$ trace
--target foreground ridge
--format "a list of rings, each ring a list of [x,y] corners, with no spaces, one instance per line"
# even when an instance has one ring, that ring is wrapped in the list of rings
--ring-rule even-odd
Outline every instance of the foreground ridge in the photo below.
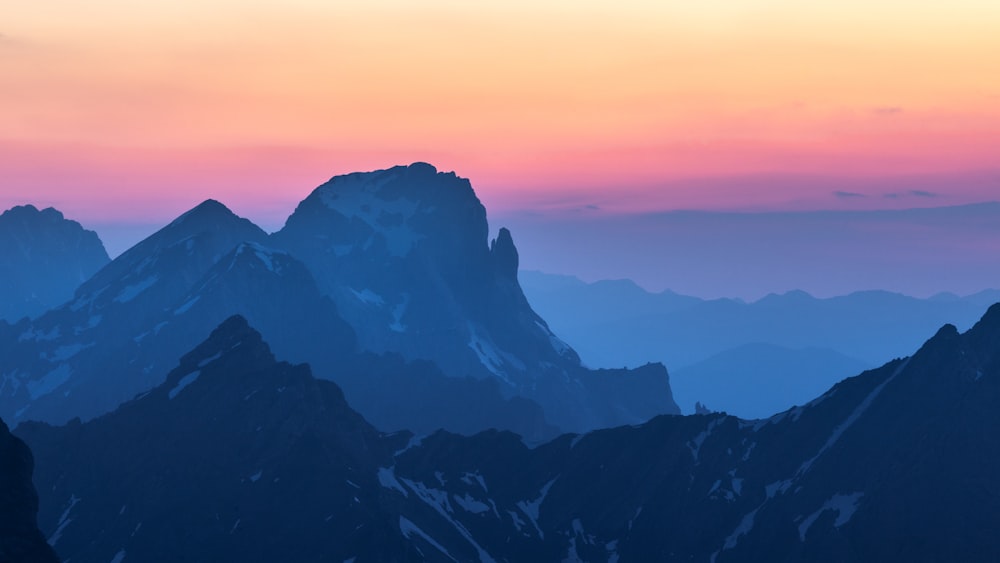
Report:
[[[492,431],[465,437],[443,432],[421,437],[377,432],[349,407],[334,383],[313,379],[307,367],[280,363],[243,318],[229,319],[181,361],[163,385],[98,420],[58,427],[26,422],[17,431],[37,454],[42,528],[50,533],[65,522],[55,548],[74,561],[106,561],[122,550],[139,560],[156,561],[208,555],[264,561],[277,556],[296,559],[478,561],[570,560],[821,561],[987,561],[1000,547],[994,532],[1000,497],[988,492],[1000,465],[1000,436],[981,430],[1000,424],[1000,305],[996,305],[966,334],[946,325],[915,354],[841,382],[810,403],[767,419],[747,421],[722,414],[658,417],[644,424],[564,436],[532,448],[513,433]],[[184,541],[160,535],[162,529],[177,529]]]

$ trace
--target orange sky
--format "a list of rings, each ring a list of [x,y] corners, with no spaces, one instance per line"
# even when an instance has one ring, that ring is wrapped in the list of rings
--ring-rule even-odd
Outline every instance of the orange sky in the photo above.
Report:
[[[422,160],[469,177],[490,209],[593,202],[607,209],[887,206],[903,204],[883,196],[896,177],[929,178],[917,191],[937,193],[946,204],[997,198],[996,149],[1000,142],[1000,3],[992,1],[825,1],[758,0],[551,2],[367,1],[348,8],[345,2],[212,0],[143,3],[121,0],[0,2],[0,207],[32,200],[84,216],[172,215],[209,196],[271,223],[330,175]],[[845,178],[844,191],[808,178]],[[831,194],[857,190],[868,198],[845,198]],[[743,178],[776,178],[764,184]]]

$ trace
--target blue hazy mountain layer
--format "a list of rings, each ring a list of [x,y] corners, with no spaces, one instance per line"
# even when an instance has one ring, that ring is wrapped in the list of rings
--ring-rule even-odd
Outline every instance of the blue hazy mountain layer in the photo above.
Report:
[[[77,287],[109,262],[109,258],[97,234],[84,228],[77,222],[65,219],[60,212],[52,208],[40,210],[31,205],[13,207],[0,215],[0,320],[15,321],[26,316],[34,317],[70,299]]]
[[[628,365],[640,357],[662,362],[669,368],[679,404],[689,413],[697,400],[711,408],[750,418],[766,416],[812,399],[818,391],[855,372],[903,356],[920,344],[925,336],[947,322],[967,330],[990,303],[1000,300],[1000,292],[991,290],[964,297],[945,294],[923,300],[885,291],[858,292],[839,297],[819,299],[800,291],[769,295],[751,303],[733,299],[705,300],[668,291],[658,293],[648,292],[627,279],[586,283],[574,277],[522,271],[519,276],[528,300],[560,335],[580,351],[583,364],[596,367]]]
[[[419,163],[380,171],[335,177],[305,198],[280,232],[270,235],[216,201],[208,199],[120,255],[77,288],[70,299],[36,318],[0,324],[0,414],[14,424],[31,419],[60,423],[76,417],[93,418],[162,382],[176,358],[226,317],[240,313],[257,326],[282,357],[311,364],[319,376],[338,381],[357,408],[382,429],[426,431],[441,428],[470,433],[489,428],[514,430],[534,440],[563,432],[639,423],[659,414],[680,412],[672,397],[665,367],[641,361],[636,369],[588,369],[581,365],[576,351],[558,338],[528,304],[517,281],[518,255],[511,233],[504,229],[490,242],[485,210],[468,181]]]

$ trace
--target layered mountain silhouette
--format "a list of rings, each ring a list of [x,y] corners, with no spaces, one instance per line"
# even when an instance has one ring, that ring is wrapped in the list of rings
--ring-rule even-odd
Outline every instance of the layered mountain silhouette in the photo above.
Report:
[[[468,181],[451,173],[440,173],[430,164],[418,163],[379,171],[337,176],[318,188],[298,206],[282,230],[274,235],[274,243],[303,260],[313,273],[321,290],[335,301],[366,349],[398,352],[406,358],[432,360],[450,374],[492,378],[500,382],[505,394],[525,396],[542,405],[549,420],[563,429],[587,429],[615,423],[640,422],[655,414],[677,411],[670,395],[666,370],[657,365],[635,371],[593,372],[582,368],[577,353],[553,333],[543,319],[532,310],[518,283],[518,254],[509,231],[501,228],[495,240],[489,242],[486,212]]]
[[[77,287],[109,262],[109,258],[96,233],[83,229],[79,223],[65,219],[59,211],[49,207],[40,211],[31,205],[13,207],[0,215],[0,320],[14,321],[27,316],[36,316],[50,308],[61,304],[70,298]]]
[[[176,359],[221,321],[239,313],[255,325],[283,359],[310,363],[318,376],[339,382],[356,408],[381,429],[427,431],[440,428],[469,433],[493,427],[514,430],[536,440],[554,435],[557,429],[580,430],[642,422],[657,414],[677,412],[664,366],[652,364],[633,370],[586,370],[574,350],[557,338],[530,308],[517,282],[517,252],[507,230],[488,246],[485,212],[467,181],[422,163],[383,171],[334,178],[303,201],[282,231],[271,236],[214,200],[205,201],[118,257],[78,288],[70,300],[39,317],[0,327],[0,415],[15,422],[31,419],[60,423],[75,417],[87,419],[106,412],[163,381]]]
[[[31,452],[21,440],[11,435],[6,424],[0,419],[0,563],[36,563],[57,562],[58,559],[37,527],[36,518],[38,507],[38,498],[32,482],[32,476],[34,461]]]
[[[698,400],[711,408],[747,418],[766,416],[812,399],[819,391],[852,374],[910,353],[931,333],[947,322],[966,330],[973,325],[987,307],[1000,299],[1000,291],[990,290],[963,297],[945,293],[923,300],[885,291],[866,291],[833,298],[816,298],[798,290],[748,303],[732,299],[705,300],[672,292],[650,293],[628,280],[613,280],[585,283],[574,277],[521,271],[520,280],[531,303],[567,341],[580,350],[584,364],[596,367],[629,365],[639,358],[664,362],[670,370],[675,397],[687,413]]]
[[[465,437],[441,431],[427,437],[379,433],[348,406],[335,383],[313,379],[307,367],[277,362],[259,335],[240,317],[228,319],[180,362],[163,384],[97,420],[58,427],[26,422],[16,430],[36,453],[40,525],[62,557],[73,561],[215,559],[267,560],[588,561],[989,561],[1000,549],[995,532],[1000,503],[994,482],[1000,463],[1000,408],[1000,305],[995,306],[965,335],[946,324],[914,354],[839,383],[811,403],[763,420],[747,421],[723,414],[657,417],[644,424],[570,435],[530,448],[515,433],[492,431]]]
[[[677,402],[691,410],[693,404],[704,401],[711,410],[722,411],[744,418],[765,418],[816,397],[836,382],[870,368],[868,364],[826,348],[793,348],[761,343],[751,343],[721,352],[703,361],[671,372],[671,385]]]
[[[266,246],[267,234],[211,199],[204,202],[122,255],[79,288],[73,300],[35,320],[25,320],[7,329],[6,338],[0,338],[4,370],[0,393],[0,412],[16,420],[33,419],[63,422],[75,417],[89,418],[105,412],[161,382],[180,354],[197,344],[204,333],[232,314],[239,312],[261,327],[284,357],[315,363],[326,377],[340,380],[372,420],[384,428],[428,431],[442,427],[466,433],[493,427],[509,428],[537,438],[554,433],[537,404],[504,398],[493,382],[446,377],[433,363],[407,363],[401,359],[357,351],[355,334],[339,315],[333,302],[320,294],[306,266],[285,252]]]

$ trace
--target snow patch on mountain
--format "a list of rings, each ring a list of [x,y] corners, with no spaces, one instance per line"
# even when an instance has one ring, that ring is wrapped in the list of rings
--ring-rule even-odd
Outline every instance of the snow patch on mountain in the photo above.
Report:
[[[199,369],[182,377],[174,387],[168,392],[169,399],[173,399],[185,388],[196,381],[202,372]]]
[[[461,477],[461,481],[469,485],[473,485],[474,483],[478,483],[483,490],[483,491],[488,493],[488,488],[486,484],[485,480],[481,474],[477,471],[476,473],[471,473],[467,472]]]
[[[318,190],[320,199],[324,205],[350,219],[355,219],[363,222],[377,234],[382,236],[391,255],[399,257],[407,255],[418,241],[424,237],[412,229],[408,223],[408,219],[416,214],[420,207],[420,202],[406,198],[384,199],[380,193],[380,188],[393,179],[392,175],[384,174],[371,181],[367,181],[368,175],[350,175],[338,177]]]
[[[490,511],[490,506],[472,497],[467,492],[462,498],[457,495],[453,495],[454,499],[459,506],[468,512],[475,514],[480,514]]]
[[[48,539],[49,546],[55,546],[56,544],[62,536],[64,529],[73,521],[70,517],[73,508],[82,500],[74,495],[71,495],[67,507],[62,514],[57,524],[57,528]]]
[[[572,351],[571,347],[565,342],[560,339],[542,322],[536,320],[535,323],[548,337],[552,347],[559,355],[564,355]]]
[[[185,313],[193,307],[200,299],[200,295],[198,295],[193,297],[187,301],[175,310],[173,314],[176,316]]]
[[[800,540],[804,542],[805,537],[809,530],[822,513],[828,510],[833,510],[838,514],[833,526],[839,528],[850,521],[858,506],[860,500],[864,495],[863,491],[849,494],[836,494],[828,500],[815,512],[805,518],[798,528]]]
[[[72,369],[69,364],[63,363],[40,378],[36,380],[29,380],[26,384],[30,398],[34,400],[42,396],[49,394],[69,380],[72,374]]]
[[[471,322],[468,326],[470,335],[470,339],[467,346],[471,348],[478,358],[481,364],[491,372],[509,385],[513,385],[504,370],[504,363],[501,357],[501,353],[488,339],[481,336]]]
[[[381,486],[385,488],[397,490],[402,493],[404,497],[408,497],[408,491],[400,484],[395,475],[394,467],[383,468],[378,468],[377,477]]]
[[[54,362],[62,362],[74,356],[80,352],[95,345],[95,343],[84,344],[77,343],[60,346],[50,353],[48,359]]]
[[[132,300],[146,290],[156,284],[159,280],[159,275],[152,275],[134,284],[129,285],[122,289],[114,299],[115,302],[122,303],[126,303]]]
[[[691,452],[694,461],[698,463],[698,457],[701,447],[706,439],[710,436],[713,430],[725,419],[723,418],[717,418],[709,423],[704,431],[700,432],[695,438],[686,444]]]
[[[409,294],[404,293],[401,302],[393,307],[392,312],[393,321],[388,327],[394,332],[401,333],[406,332],[406,325],[402,324],[401,320],[407,309],[409,302]]]
[[[33,341],[39,342],[42,341],[50,341],[58,339],[61,335],[59,326],[56,326],[47,331],[40,330],[33,327],[20,334],[18,338],[18,342]]]
[[[476,542],[473,536],[464,525],[453,517],[454,511],[449,500],[448,492],[430,488],[420,482],[416,482],[403,478],[402,480],[410,489],[414,491],[419,499],[432,508],[444,519],[453,526],[458,533],[477,550],[481,563],[495,563],[494,559]]]
[[[539,538],[544,539],[544,534],[538,523],[540,508],[552,486],[558,478],[557,477],[545,484],[540,491],[538,497],[532,501],[520,501],[515,505],[527,516],[539,535]]]
[[[411,539],[414,534],[420,537],[436,549],[453,561],[459,561],[451,556],[449,552],[438,542],[424,532],[411,521],[403,516],[400,516],[399,524],[401,532],[407,539]]]
[[[242,243],[238,246],[234,255],[233,262],[229,268],[230,270],[240,257],[246,254],[251,254],[267,271],[281,275],[283,271],[281,262],[281,258],[287,256],[287,253],[273,249],[252,241],[248,241]]]
[[[845,421],[836,427],[827,441],[820,450],[811,458],[802,464],[796,474],[796,476],[800,476],[808,472],[814,462],[834,445],[838,441],[845,431],[851,427],[871,405],[885,387],[895,379],[906,368],[910,361],[909,357],[899,365],[895,371],[874,389],[870,393],[854,410]]]
[[[364,304],[380,307],[385,304],[385,300],[379,295],[370,289],[365,289],[358,291],[351,288],[350,290],[355,297]]]

